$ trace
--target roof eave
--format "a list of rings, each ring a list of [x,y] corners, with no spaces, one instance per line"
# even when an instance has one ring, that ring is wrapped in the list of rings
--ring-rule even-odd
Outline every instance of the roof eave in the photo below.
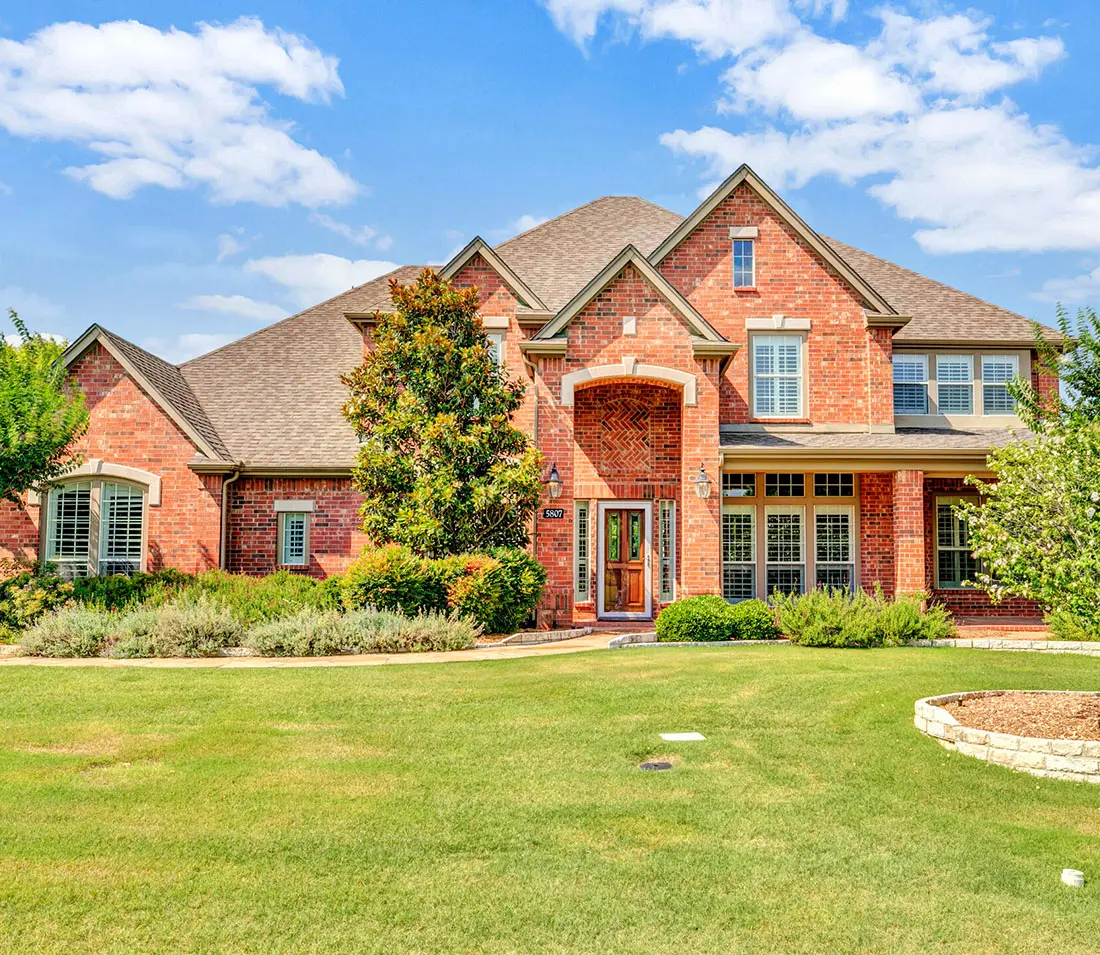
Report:
[[[886,314],[864,310],[865,327],[869,329],[878,328],[883,328],[896,331],[908,325],[913,317],[893,314]]]

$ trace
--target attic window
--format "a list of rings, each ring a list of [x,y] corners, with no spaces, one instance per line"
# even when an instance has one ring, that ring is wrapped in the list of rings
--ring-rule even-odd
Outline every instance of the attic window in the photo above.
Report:
[[[755,268],[754,239],[734,239],[733,244],[733,288],[751,288],[755,286]]]

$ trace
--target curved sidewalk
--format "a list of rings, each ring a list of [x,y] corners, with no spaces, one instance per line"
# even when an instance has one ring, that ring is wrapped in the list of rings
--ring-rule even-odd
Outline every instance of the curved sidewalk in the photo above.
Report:
[[[50,658],[15,656],[0,656],[0,667],[27,666],[60,667],[232,669],[335,667],[468,662],[566,654],[607,648],[610,635],[606,633],[595,633],[569,640],[540,644],[497,647],[460,651],[389,654],[372,654],[298,658],[276,657],[147,658],[137,659],[83,658]]]

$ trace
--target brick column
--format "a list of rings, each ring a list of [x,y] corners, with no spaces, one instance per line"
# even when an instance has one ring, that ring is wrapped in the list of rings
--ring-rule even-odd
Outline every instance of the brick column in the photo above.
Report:
[[[909,594],[925,591],[926,585],[924,514],[924,476],[922,471],[916,470],[895,471],[893,490],[893,520],[895,595]]]
[[[697,405],[684,405],[682,409],[680,549],[680,578],[677,596],[682,597],[708,593],[721,594],[721,540],[720,521],[721,499],[721,462],[718,445],[719,426],[718,361],[710,359],[697,361]],[[700,463],[704,464],[712,483],[711,496],[704,500],[697,497],[694,482]]]

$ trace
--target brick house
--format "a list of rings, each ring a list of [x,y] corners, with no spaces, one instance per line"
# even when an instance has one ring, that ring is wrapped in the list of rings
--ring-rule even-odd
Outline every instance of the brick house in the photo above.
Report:
[[[1018,373],[1047,388],[1036,366],[1026,319],[815,232],[747,167],[742,167],[686,218],[635,197],[600,198],[494,247],[476,238],[441,270],[455,283],[480,289],[482,322],[504,367],[528,387],[517,423],[532,435],[561,480],[534,517],[534,552],[550,573],[543,620],[645,619],[679,596],[712,592],[736,599],[824,584],[882,587],[888,594],[924,590],[960,613],[1032,614],[1037,608],[1018,599],[993,607],[984,595],[961,585],[974,568],[953,503],[972,494],[962,479],[986,472],[986,453],[1021,428],[1004,384]],[[174,567],[190,572],[216,567],[260,575],[284,566],[320,577],[343,569],[366,544],[356,525],[359,500],[349,480],[357,441],[339,412],[345,395],[338,376],[359,362],[377,312],[389,308],[388,280],[413,280],[420,267],[407,266],[199,358],[175,367],[95,325],[68,348],[65,361],[87,395],[92,423],[82,445],[85,463],[57,486],[1,511],[2,555],[53,560],[68,574]]]

